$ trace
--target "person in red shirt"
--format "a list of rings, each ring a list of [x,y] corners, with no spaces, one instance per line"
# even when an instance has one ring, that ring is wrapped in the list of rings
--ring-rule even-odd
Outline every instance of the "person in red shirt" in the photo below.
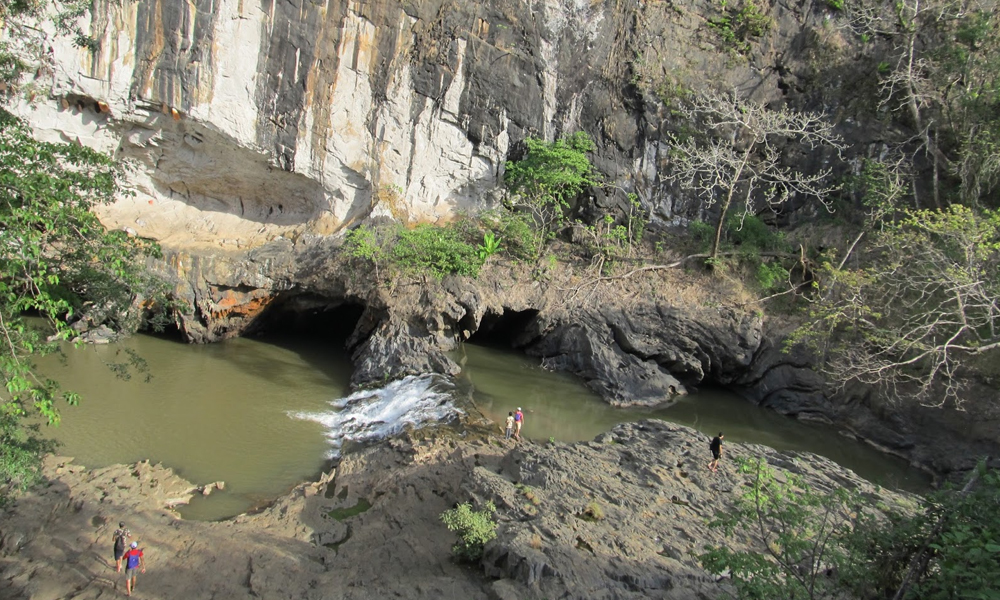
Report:
[[[141,572],[145,573],[144,555],[142,550],[138,549],[138,542],[132,542],[130,550],[124,554],[124,558],[126,565],[126,585],[127,595],[131,596],[132,592],[135,588],[137,577],[136,571],[141,568]]]

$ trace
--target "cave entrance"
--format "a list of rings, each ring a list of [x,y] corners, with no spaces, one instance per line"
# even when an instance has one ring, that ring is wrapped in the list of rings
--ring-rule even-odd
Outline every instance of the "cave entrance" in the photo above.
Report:
[[[486,346],[514,349],[522,349],[529,344],[535,338],[535,334],[531,333],[530,327],[538,315],[538,310],[513,311],[505,309],[502,313],[488,313],[484,315],[475,333],[468,338],[468,343]],[[462,323],[464,329],[471,329]]]
[[[268,341],[277,343],[289,339],[305,340],[328,343],[332,346],[345,348],[365,312],[365,306],[359,303],[341,299],[333,299],[309,294],[280,299],[274,303],[254,322],[246,334]]]

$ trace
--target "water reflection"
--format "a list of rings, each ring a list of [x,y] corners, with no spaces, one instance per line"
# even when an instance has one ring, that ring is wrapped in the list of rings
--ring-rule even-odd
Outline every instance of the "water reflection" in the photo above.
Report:
[[[706,389],[685,397],[670,407],[617,409],[604,402],[575,376],[543,370],[536,360],[511,351],[465,343],[457,357],[463,365],[463,375],[474,388],[474,398],[478,408],[495,423],[502,424],[508,413],[520,406],[526,410],[523,435],[535,440],[546,440],[551,437],[561,441],[589,440],[619,423],[654,418],[690,426],[706,434],[706,441],[720,431],[725,433],[727,441],[765,444],[780,450],[808,451],[825,456],[874,482],[890,487],[916,491],[927,491],[931,478],[922,471],[911,467],[903,460],[879,452],[867,445],[844,436],[826,426],[799,421],[756,406],[724,390]]]

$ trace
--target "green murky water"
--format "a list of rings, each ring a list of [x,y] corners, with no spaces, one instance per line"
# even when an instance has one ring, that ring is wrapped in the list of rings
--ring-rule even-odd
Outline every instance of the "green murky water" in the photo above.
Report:
[[[45,430],[63,444],[59,452],[72,457],[90,468],[147,459],[170,466],[195,485],[223,480],[227,488],[206,498],[198,497],[179,511],[186,518],[208,520],[232,516],[273,500],[296,484],[315,476],[322,470],[329,448],[319,423],[289,418],[289,411],[325,410],[330,400],[344,395],[352,368],[347,355],[334,344],[298,339],[263,341],[242,338],[209,345],[190,345],[141,334],[124,343],[148,362],[152,380],[147,383],[139,375],[126,382],[114,377],[105,364],[123,360],[116,346],[93,346],[66,350],[66,365],[49,356],[39,364],[45,373],[83,396],[79,407],[62,407],[62,425]]]
[[[508,413],[521,406],[526,414],[522,435],[540,441],[552,438],[562,441],[590,440],[620,422],[654,418],[690,426],[712,437],[722,430],[728,442],[746,442],[763,444],[782,450],[808,451],[825,456],[851,469],[863,477],[886,486],[914,491],[927,491],[931,478],[923,471],[910,467],[906,461],[884,454],[865,444],[846,437],[824,425],[799,421],[756,406],[724,390],[705,389],[683,398],[669,408],[612,408],[571,374],[547,372],[529,357],[487,347],[466,344],[457,356],[464,366],[463,376],[474,386],[476,404],[483,413],[496,423],[502,424]]]
[[[322,470],[331,447],[322,423],[292,418],[288,414],[332,411],[329,401],[345,396],[352,366],[337,340],[322,341],[308,338],[236,339],[212,345],[190,345],[142,334],[123,343],[147,360],[152,379],[117,380],[105,364],[123,360],[116,345],[67,349],[65,364],[49,356],[40,363],[44,372],[83,396],[80,406],[63,408],[63,425],[45,430],[63,444],[60,452],[91,468],[146,459],[166,464],[197,485],[223,480],[227,488],[206,498],[198,496],[180,511],[185,518],[204,520],[223,519],[270,502],[300,482],[314,477]],[[508,351],[466,344],[459,356],[464,365],[463,377],[474,385],[477,405],[489,417],[501,424],[507,412],[521,405],[526,411],[524,434],[532,439],[572,441],[590,439],[621,421],[656,418],[678,422],[712,435],[722,429],[729,441],[762,443],[781,449],[805,450],[822,454],[881,484],[916,490],[925,489],[929,480],[923,473],[822,426],[799,422],[756,407],[726,392],[707,390],[685,398],[669,409],[615,409],[606,404],[571,375],[544,371],[533,359]]]

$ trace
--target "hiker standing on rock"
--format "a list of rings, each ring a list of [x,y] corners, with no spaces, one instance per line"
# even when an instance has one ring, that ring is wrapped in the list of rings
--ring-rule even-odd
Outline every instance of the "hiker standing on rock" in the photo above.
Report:
[[[137,570],[141,568],[141,572],[145,574],[145,567],[143,551],[139,549],[137,542],[132,542],[130,550],[125,554],[126,566],[126,585],[127,595],[131,596],[132,592],[135,588],[137,577]]]
[[[722,454],[722,443],[724,436],[722,432],[719,432],[717,436],[713,438],[710,444],[710,448],[714,459],[709,463],[708,468],[713,472],[717,472],[718,463]]]
[[[130,532],[125,526],[124,522],[120,522],[118,530],[117,528],[113,535],[113,544],[114,556],[116,563],[116,572],[121,572],[122,564],[122,559],[126,550],[127,540],[130,536]]]
[[[515,429],[514,436],[516,440],[520,441],[521,439],[520,433],[524,422],[524,416],[521,407],[518,407],[514,415],[514,421]]]
[[[512,437],[513,433],[515,420],[513,412],[509,412],[507,419],[506,417],[505,432],[505,439],[508,440]]]

